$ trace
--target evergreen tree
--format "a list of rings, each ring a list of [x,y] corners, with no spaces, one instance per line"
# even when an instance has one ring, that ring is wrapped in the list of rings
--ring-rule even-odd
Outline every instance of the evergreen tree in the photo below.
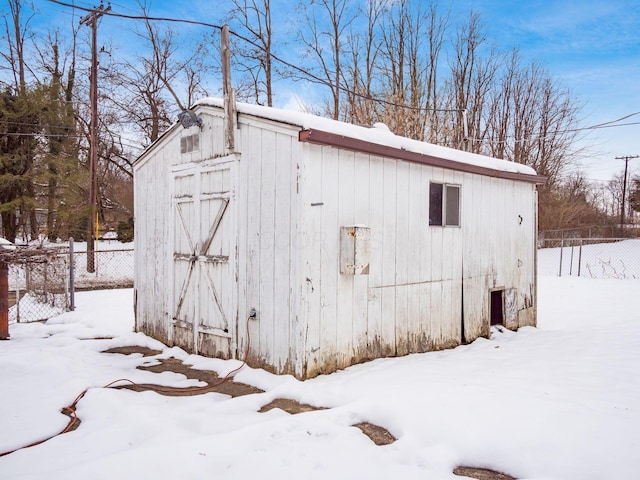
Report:
[[[632,179],[630,190],[629,203],[631,208],[636,212],[640,212],[640,175]]]
[[[39,128],[39,118],[42,112],[42,100],[41,92],[37,90],[26,90],[23,95],[14,93],[10,88],[6,88],[0,95],[0,171],[0,215],[4,237],[13,242],[20,226],[25,226],[28,218],[30,222],[36,218],[32,213],[35,207],[34,188],[32,177],[32,168],[37,157]]]

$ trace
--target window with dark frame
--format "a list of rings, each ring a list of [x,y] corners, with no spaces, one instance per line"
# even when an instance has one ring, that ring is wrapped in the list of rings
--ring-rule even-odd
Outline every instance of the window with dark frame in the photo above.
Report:
[[[429,202],[429,226],[460,226],[460,186],[440,183],[430,183]]]
[[[442,226],[442,222],[443,218],[442,216],[443,208],[443,184],[437,183],[430,183],[429,208],[429,225],[434,226]]]

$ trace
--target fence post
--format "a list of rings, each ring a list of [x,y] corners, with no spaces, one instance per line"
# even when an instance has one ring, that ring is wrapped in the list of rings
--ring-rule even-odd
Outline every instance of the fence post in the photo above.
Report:
[[[582,275],[581,274],[581,263],[582,251],[583,243],[584,239],[580,239],[579,251],[578,264],[578,276]]]
[[[20,324],[20,302],[21,298],[20,285],[20,277],[19,273],[20,269],[18,267],[16,270],[16,305],[15,303],[16,309],[16,322]]]
[[[8,320],[9,316],[8,293],[8,265],[4,262],[0,262],[0,340],[7,340],[10,338]]]
[[[572,276],[573,266],[574,249],[574,245],[571,245],[570,264],[569,275]]]
[[[74,240],[72,236],[69,239],[69,296],[69,307],[70,311],[75,311],[75,277],[74,244]]]
[[[564,240],[562,237],[561,241],[560,252],[560,259],[559,272],[558,276],[560,277],[562,276],[562,272],[563,254]]]

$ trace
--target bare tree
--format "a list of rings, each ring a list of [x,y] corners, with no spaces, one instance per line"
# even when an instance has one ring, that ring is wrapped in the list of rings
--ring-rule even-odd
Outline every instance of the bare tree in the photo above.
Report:
[[[449,13],[441,14],[437,3],[434,2],[430,4],[427,17],[428,25],[426,34],[428,39],[428,65],[426,73],[426,92],[427,126],[425,133],[425,141],[434,142],[439,136],[439,125],[437,112],[441,107],[439,99],[439,93],[440,87],[438,81],[438,75],[440,58],[444,43],[446,33],[449,27],[450,17]]]
[[[507,80],[502,83],[503,91],[499,97],[506,100],[499,107],[509,109],[509,113],[497,110],[493,113],[499,118],[508,120],[499,125],[501,131],[495,132],[488,136],[503,141],[503,158],[529,165],[536,169],[540,175],[547,177],[547,188],[560,182],[579,152],[574,146],[578,138],[577,125],[581,105],[573,99],[569,90],[560,86],[554,82],[545,70],[535,63],[523,68],[517,62],[511,62],[504,76]]]
[[[630,191],[629,204],[632,210],[636,212],[640,212],[640,175],[635,175],[637,176],[632,177],[630,185]]]
[[[616,223],[619,223],[620,214],[622,202],[623,182],[623,172],[618,174],[614,175],[612,179],[607,183],[607,188],[611,201],[611,210],[610,214],[618,219]]]
[[[412,11],[411,4],[408,0],[401,0],[393,3],[387,11],[383,21],[383,44],[384,60],[381,64],[383,85],[385,98],[389,103],[385,105],[384,121],[394,133],[415,138],[416,123],[420,124],[420,108],[425,106],[422,102],[425,94],[421,73],[423,66],[423,61],[419,53],[421,41],[421,28],[424,18],[419,8],[416,12]],[[418,138],[422,138],[422,128]]]
[[[563,180],[551,188],[545,199],[545,208],[541,208],[539,221],[542,230],[546,230],[589,227],[599,225],[605,225],[608,221],[606,212],[599,208],[598,201],[595,197],[598,193],[594,186],[587,178],[584,172],[574,171]]]
[[[486,118],[486,132],[483,143],[484,153],[497,158],[507,159],[508,145],[510,138],[514,112],[512,106],[516,79],[520,70],[520,59],[518,50],[512,50],[504,64],[500,77],[496,82],[495,89],[489,93],[488,104],[484,109],[487,113]]]
[[[27,37],[28,25],[33,15],[25,19],[22,14],[23,7],[25,2],[21,0],[7,0],[9,8],[9,15],[3,15],[5,26],[4,33],[6,44],[6,48],[0,49],[0,56],[4,59],[6,66],[3,68],[9,70],[11,76],[13,81],[11,85],[20,95],[25,95],[26,91],[26,73],[25,50],[25,42]]]
[[[331,98],[325,110],[331,118],[338,119],[340,115],[341,100],[345,87],[341,84],[342,74],[342,64],[348,28],[354,20],[357,10],[349,7],[353,4],[347,0],[313,0],[309,2],[300,2],[299,7],[302,17],[297,32],[298,39],[306,50],[306,56],[310,60],[309,71],[316,77],[316,81],[328,87],[331,94]],[[293,78],[306,78],[295,72],[290,72]]]
[[[379,104],[375,102],[374,98],[377,94],[375,91],[378,81],[377,77],[378,61],[380,57],[379,26],[382,14],[387,7],[389,0],[370,0],[366,6],[366,13],[367,23],[365,32],[351,28],[347,38],[344,67],[342,71],[343,83],[351,88],[346,89],[346,101],[343,105],[343,112],[342,116],[345,120],[355,124],[371,125],[378,120]]]
[[[125,120],[133,128],[142,132],[144,136],[144,144],[148,145],[158,139],[160,134],[172,123],[172,118],[180,111],[189,107],[198,97],[207,95],[205,80],[208,74],[216,69],[204,41],[188,42],[188,48],[174,29],[168,28],[162,30],[149,19],[145,19],[141,30],[135,32],[141,41],[140,45],[147,48],[132,61],[125,60],[116,68],[109,69],[109,74],[105,79],[105,88],[112,88],[107,98],[121,112],[125,112]],[[148,17],[148,6],[144,2],[140,4],[143,16]]]
[[[440,15],[437,3],[431,2],[425,10],[421,3],[402,0],[397,2],[390,2],[382,17],[381,24],[381,57],[379,69],[382,96],[387,102],[383,107],[383,120],[388,123],[394,133],[421,140],[427,137],[434,139],[437,131],[438,119],[432,114],[438,107],[439,88],[437,82],[440,57],[448,24],[448,14]]]
[[[235,66],[243,78],[240,82],[246,84],[248,92],[248,97],[253,99],[256,103],[262,105],[273,106],[273,74],[274,68],[272,58],[273,33],[271,15],[271,0],[231,0],[233,5],[230,18],[240,26],[244,38],[235,37],[236,41],[233,42],[233,50],[236,61]]]
[[[453,111],[445,116],[449,121],[451,126],[448,130],[449,137],[444,140],[453,146],[478,153],[482,152],[482,141],[488,135],[487,126],[487,109],[491,104],[490,100],[491,92],[496,90],[496,74],[501,66],[502,58],[494,47],[489,45],[479,13],[472,11],[465,22],[458,27],[453,45],[453,55],[450,61],[451,76],[447,86],[449,90],[448,96],[452,101]]]

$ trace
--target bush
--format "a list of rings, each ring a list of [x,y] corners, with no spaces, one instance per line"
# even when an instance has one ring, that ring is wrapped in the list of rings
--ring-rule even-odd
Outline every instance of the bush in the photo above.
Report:
[[[118,223],[117,230],[118,238],[120,242],[126,243],[134,241],[134,222],[132,217],[127,221],[122,221]]]

